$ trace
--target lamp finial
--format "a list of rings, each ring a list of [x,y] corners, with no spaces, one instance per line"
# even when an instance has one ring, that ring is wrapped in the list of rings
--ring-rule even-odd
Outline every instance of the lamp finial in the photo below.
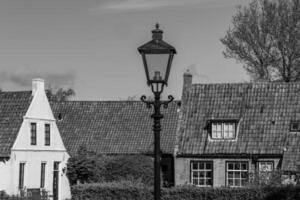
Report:
[[[159,29],[159,23],[156,23],[155,26],[156,29]]]
[[[152,30],[153,35],[152,36],[153,39],[156,40],[162,40],[162,37],[163,31],[159,29],[159,23],[156,23],[155,26],[156,29]]]

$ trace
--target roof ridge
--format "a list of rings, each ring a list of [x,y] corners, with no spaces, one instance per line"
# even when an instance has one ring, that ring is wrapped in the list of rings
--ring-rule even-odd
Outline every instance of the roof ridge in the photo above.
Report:
[[[300,86],[300,82],[285,82],[283,81],[269,82],[265,81],[267,82],[237,82],[227,83],[229,82],[225,83],[195,83],[191,84],[194,86],[209,85],[270,85],[275,84],[273,85],[277,84],[288,85],[299,84]]]
[[[0,93],[16,93],[29,92],[33,92],[30,90],[16,91],[5,91],[1,90]]]
[[[126,103],[143,103],[142,101],[138,100],[103,100],[105,101],[98,100],[100,101],[94,100],[66,100],[68,101],[58,102],[53,102],[53,101],[50,103],[61,103],[65,102],[76,103],[121,103],[119,102]],[[182,100],[173,100],[173,102],[179,102]]]

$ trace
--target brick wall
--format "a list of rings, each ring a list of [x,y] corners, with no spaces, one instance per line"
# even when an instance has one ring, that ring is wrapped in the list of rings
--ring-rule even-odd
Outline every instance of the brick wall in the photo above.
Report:
[[[213,163],[213,186],[216,187],[226,186],[226,162],[229,161],[243,161],[248,162],[249,170],[250,173],[255,171],[255,164],[251,159],[247,159],[225,158],[187,158],[177,157],[175,160],[174,164],[175,168],[175,185],[191,184],[191,161],[212,161]],[[273,161],[274,163],[274,168],[277,168],[280,159],[276,159],[272,158],[274,159],[259,159],[259,161],[263,161],[264,160],[269,161]]]

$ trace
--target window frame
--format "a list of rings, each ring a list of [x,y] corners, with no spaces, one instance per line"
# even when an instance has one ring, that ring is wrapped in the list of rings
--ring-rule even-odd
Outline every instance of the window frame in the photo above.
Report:
[[[20,162],[19,165],[19,178],[18,176],[19,180],[18,187],[19,189],[23,189],[24,188],[25,176],[25,170],[26,162]]]
[[[48,123],[47,122],[44,126],[45,130],[44,133],[45,131],[45,146],[50,146],[51,144],[51,125]],[[49,129],[47,129],[48,126]]]
[[[40,182],[40,188],[44,188],[45,186],[46,172],[46,170],[47,162],[41,162],[41,175],[40,179],[41,177]]]
[[[260,172],[273,172],[274,170],[274,161],[268,160],[258,160],[257,163],[257,171]],[[272,170],[270,171],[261,171],[260,168],[260,163],[271,163],[272,167]]]
[[[242,187],[246,186],[242,184],[242,172],[246,172],[247,176],[246,178],[246,182],[250,181],[249,180],[249,161],[226,161],[225,165],[225,185],[228,187]],[[233,174],[233,178],[229,178],[229,172],[234,172],[232,173],[239,172],[240,174],[239,179],[240,185],[235,185],[234,186],[235,182],[234,180],[236,179]],[[237,163],[241,164],[240,165],[240,170],[230,169],[229,171],[228,166],[229,163],[233,163],[234,166]],[[241,168],[242,164],[246,164],[247,168],[246,170],[242,170]],[[233,185],[229,185],[229,179],[232,179],[233,181]]]
[[[213,182],[214,175],[213,174],[214,170],[213,161],[207,160],[193,160],[191,161],[190,162],[190,183],[198,187],[213,187],[214,180]],[[204,172],[204,177],[202,178],[198,175],[197,179],[199,184],[199,180],[202,179],[204,180],[204,185],[197,184],[197,185],[193,183],[194,178],[192,174],[196,172]],[[200,163],[203,163],[205,167],[204,168],[206,169],[193,169],[193,164],[194,164],[197,163],[199,168]],[[208,185],[206,184],[208,179],[211,179],[211,185]],[[211,170],[207,169],[206,166],[208,164],[212,165],[211,166]],[[211,177],[207,177],[207,172],[211,172]]]
[[[290,132],[300,132],[300,121],[298,120],[293,120],[295,121],[291,121],[290,124]],[[297,129],[294,129],[293,127],[293,124],[297,124],[298,128],[297,126]]]
[[[30,134],[31,132],[30,143],[32,145],[37,145],[37,123],[35,122],[31,122],[30,125]]]
[[[210,120],[209,122],[210,138],[213,140],[235,140],[237,137],[237,128],[238,120],[220,119],[218,120]],[[234,129],[233,133],[233,137],[231,137],[225,138],[224,133],[225,133],[224,126],[225,124],[230,125],[228,124],[232,124]],[[215,124],[221,124],[222,127],[221,130],[222,137],[220,138],[213,137],[213,125]]]

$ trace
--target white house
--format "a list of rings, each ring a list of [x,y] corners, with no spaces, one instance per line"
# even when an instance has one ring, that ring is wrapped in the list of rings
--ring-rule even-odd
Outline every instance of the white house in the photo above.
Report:
[[[5,190],[8,195],[19,195],[22,190],[38,188],[39,189],[44,189],[53,195],[53,200],[70,198],[70,190],[65,168],[69,156],[64,145],[57,127],[56,122],[46,95],[44,87],[44,80],[40,79],[34,79],[32,83],[32,92],[0,92],[0,161],[0,190]]]

